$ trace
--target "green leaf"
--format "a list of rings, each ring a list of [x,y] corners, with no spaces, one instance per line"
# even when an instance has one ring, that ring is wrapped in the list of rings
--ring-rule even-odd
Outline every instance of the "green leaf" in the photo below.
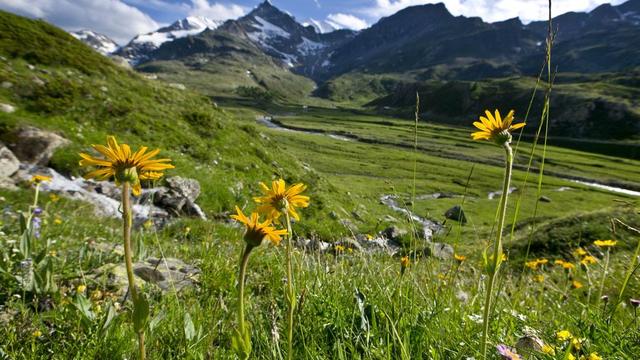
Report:
[[[190,341],[194,339],[196,334],[195,328],[189,313],[185,311],[184,318],[184,331],[187,341]]]
[[[156,316],[152,318],[149,324],[149,330],[152,331],[156,328],[159,323],[166,317],[166,312],[163,310],[161,310]]]
[[[133,316],[134,330],[138,333],[144,331],[145,326],[146,327],[150,312],[149,308],[149,304],[144,294],[139,294],[133,298],[134,305]]]
[[[245,330],[243,335],[239,329],[236,329],[234,335],[231,340],[231,348],[236,354],[239,358],[244,360],[248,359],[250,355],[252,350],[252,346],[250,336],[250,332],[248,322],[245,325]]]
[[[113,320],[117,315],[117,313],[113,305],[109,304],[106,316],[105,317],[103,324],[100,331],[103,335],[107,332]]]

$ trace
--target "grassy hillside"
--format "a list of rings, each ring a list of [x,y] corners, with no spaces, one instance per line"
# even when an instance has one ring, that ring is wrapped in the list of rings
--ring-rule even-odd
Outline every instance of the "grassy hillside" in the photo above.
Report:
[[[0,113],[0,138],[9,139],[14,128],[27,124],[59,132],[73,143],[55,154],[51,166],[64,173],[78,175],[78,151],[85,151],[91,143],[103,143],[107,135],[114,134],[123,142],[161,148],[166,155],[173,159],[178,170],[174,173],[198,179],[202,186],[201,204],[206,212],[213,215],[232,210],[235,203],[249,198],[249,189],[255,187],[259,181],[270,181],[273,176],[282,176],[290,181],[305,180],[319,200],[309,211],[310,216],[317,216],[317,233],[334,234],[332,220],[325,217],[343,196],[335,193],[331,185],[284,151],[271,139],[259,136],[255,127],[249,124],[240,125],[233,116],[214,106],[209,98],[189,90],[179,90],[162,81],[148,80],[134,72],[121,68],[61,30],[41,21],[28,20],[5,12],[0,12],[0,83],[7,82],[12,86],[0,88],[0,102],[15,105],[18,111],[10,114]]]

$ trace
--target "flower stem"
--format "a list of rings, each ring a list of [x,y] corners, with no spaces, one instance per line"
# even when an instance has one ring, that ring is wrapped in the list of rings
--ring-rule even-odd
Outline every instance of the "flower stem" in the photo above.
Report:
[[[131,237],[132,214],[131,210],[130,193],[130,186],[128,182],[123,182],[122,187],[122,206],[123,228],[124,247],[126,272],[129,285],[129,292],[134,303],[135,304],[138,298],[138,294],[135,285],[132,260]],[[144,343],[145,337],[144,330],[137,331],[139,350],[139,354],[140,360],[146,360],[145,341]]]
[[[603,293],[605,281],[607,276],[609,263],[610,257],[610,251],[611,250],[607,249],[605,260],[604,272],[603,273],[599,290],[598,295],[596,299],[597,301],[601,299]]]
[[[292,263],[292,234],[290,216],[287,210],[284,212],[287,224],[287,244],[286,248],[287,266],[287,296],[289,304],[288,315],[288,334],[287,332],[288,340],[288,351],[287,355],[289,360],[293,359],[293,336],[294,316],[294,312],[296,303],[295,298],[295,293]]]
[[[493,254],[493,258],[489,260],[493,262],[489,267],[489,274],[487,284],[483,318],[483,330],[481,346],[482,358],[487,360],[487,343],[490,323],[489,319],[491,315],[491,302],[493,294],[493,289],[500,264],[502,260],[502,235],[506,213],[507,202],[512,172],[513,154],[509,139],[503,145],[505,152],[505,168],[502,193],[501,200],[499,206],[499,212],[497,232],[497,237],[494,245]]]
[[[251,245],[247,244],[243,252],[240,265],[239,280],[239,303],[238,320],[240,329],[240,333],[244,336],[245,332],[244,299],[245,280],[246,274],[246,270],[249,258],[250,253],[253,248]]]

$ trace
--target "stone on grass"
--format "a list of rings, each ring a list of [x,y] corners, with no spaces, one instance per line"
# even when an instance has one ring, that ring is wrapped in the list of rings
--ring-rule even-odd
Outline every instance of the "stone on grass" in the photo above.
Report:
[[[458,221],[463,224],[466,224],[467,220],[464,212],[461,206],[459,205],[455,205],[447,210],[444,215],[447,219]]]
[[[70,143],[68,140],[55,133],[28,126],[24,126],[15,133],[15,142],[10,146],[17,158],[24,162],[39,165],[46,165],[50,160],[54,153],[57,149]]]

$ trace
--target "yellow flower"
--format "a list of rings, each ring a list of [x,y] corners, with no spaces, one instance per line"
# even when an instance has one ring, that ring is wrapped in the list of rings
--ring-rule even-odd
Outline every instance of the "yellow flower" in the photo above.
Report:
[[[594,264],[598,262],[598,261],[595,257],[588,255],[587,255],[579,262],[584,265],[586,265],[585,266]]]
[[[548,260],[546,259],[537,259],[535,260],[529,261],[525,263],[526,266],[534,270],[538,268],[539,265],[544,265],[548,263]]]
[[[103,298],[103,294],[100,290],[96,289],[97,290],[92,291],[90,295],[90,298],[95,301],[99,300]]]
[[[51,257],[57,257],[57,252],[54,250],[50,250],[52,251],[49,251],[48,255]]]
[[[345,248],[343,245],[336,245],[335,247],[335,251],[338,252],[344,252]]]
[[[575,268],[575,265],[569,262],[567,262],[563,260],[557,260],[554,262],[556,265],[560,265],[566,270],[571,270]]]
[[[538,274],[533,277],[533,281],[540,283],[544,282],[545,277],[543,276],[545,275]]]
[[[572,283],[572,287],[575,289],[579,289],[583,287],[583,284],[580,282],[576,280],[575,279]]]
[[[148,230],[148,229],[152,228],[154,224],[152,220],[150,219],[147,220],[143,223],[143,227]]]
[[[409,267],[410,265],[410,260],[408,256],[405,256],[401,258],[401,268],[405,269]]]
[[[569,360],[575,360],[575,356],[572,354],[570,353],[566,355],[566,359]]]
[[[86,289],[86,286],[82,284],[78,286],[76,290],[78,294],[79,293],[84,293]]]
[[[462,262],[466,260],[466,256],[458,254],[454,254],[455,261],[456,260],[460,262]]]
[[[512,109],[503,120],[497,108],[495,111],[495,117],[489,110],[485,110],[486,117],[480,116],[480,121],[473,122],[473,125],[481,131],[472,133],[471,135],[474,140],[490,140],[503,143],[510,138],[509,132],[524,127],[525,123],[512,124],[514,117],[514,112]]]
[[[571,339],[571,343],[574,349],[579,350],[582,348],[582,342],[584,342],[580,339],[574,337]]]
[[[564,341],[568,340],[572,338],[572,334],[567,330],[561,330],[556,333],[556,336],[559,341]]]
[[[587,255],[587,252],[582,248],[578,248],[573,251],[574,255],[579,256],[583,256]]]
[[[140,180],[157,180],[163,175],[162,171],[175,167],[169,163],[171,159],[152,159],[161,151],[158,149],[148,152],[146,147],[142,147],[134,153],[127,144],[118,144],[114,136],[107,136],[107,146],[99,145],[91,145],[95,150],[102,154],[105,158],[96,158],[84,153],[79,154],[82,159],[79,163],[82,166],[95,166],[99,168],[84,175],[85,178],[95,178],[99,180],[107,180],[114,176],[117,185],[123,182],[127,182],[131,184],[134,196],[140,195],[141,191]]]
[[[555,355],[555,351],[553,347],[547,344],[544,344],[542,348],[542,352],[545,354],[550,355]]]
[[[297,208],[306,208],[309,204],[309,196],[299,195],[306,190],[306,186],[300,182],[287,188],[284,180],[280,179],[272,182],[271,189],[261,182],[260,186],[265,196],[254,197],[254,201],[260,205],[257,209],[259,213],[264,214],[269,218],[277,221],[286,210],[293,219],[300,220],[298,213],[294,210]]]
[[[54,220],[54,224],[58,225],[62,224],[62,220],[59,218],[55,218]]]
[[[282,229],[280,230],[275,229],[272,225],[272,220],[268,219],[263,222],[259,222],[259,215],[255,212],[251,213],[250,218],[244,215],[241,209],[236,206],[237,215],[231,215],[232,218],[244,224],[246,229],[244,239],[250,246],[259,246],[266,237],[272,244],[277,245],[280,243],[282,235],[286,235],[287,231]]]
[[[32,336],[35,338],[37,338],[42,336],[42,332],[40,330],[36,330],[32,332]]]
[[[30,182],[35,184],[39,184],[43,182],[50,182],[52,179],[52,177],[43,175],[33,175],[30,180]]]
[[[586,360],[602,360],[602,357],[597,354],[599,353],[594,352],[590,353]]]
[[[58,195],[54,193],[50,193],[49,196],[51,202],[56,202],[60,200],[60,197]]]
[[[602,248],[610,247],[614,247],[617,243],[617,241],[613,240],[598,240],[594,241],[594,245],[595,245]]]
[[[373,236],[370,234],[366,234],[367,241],[368,240],[373,240]]]

